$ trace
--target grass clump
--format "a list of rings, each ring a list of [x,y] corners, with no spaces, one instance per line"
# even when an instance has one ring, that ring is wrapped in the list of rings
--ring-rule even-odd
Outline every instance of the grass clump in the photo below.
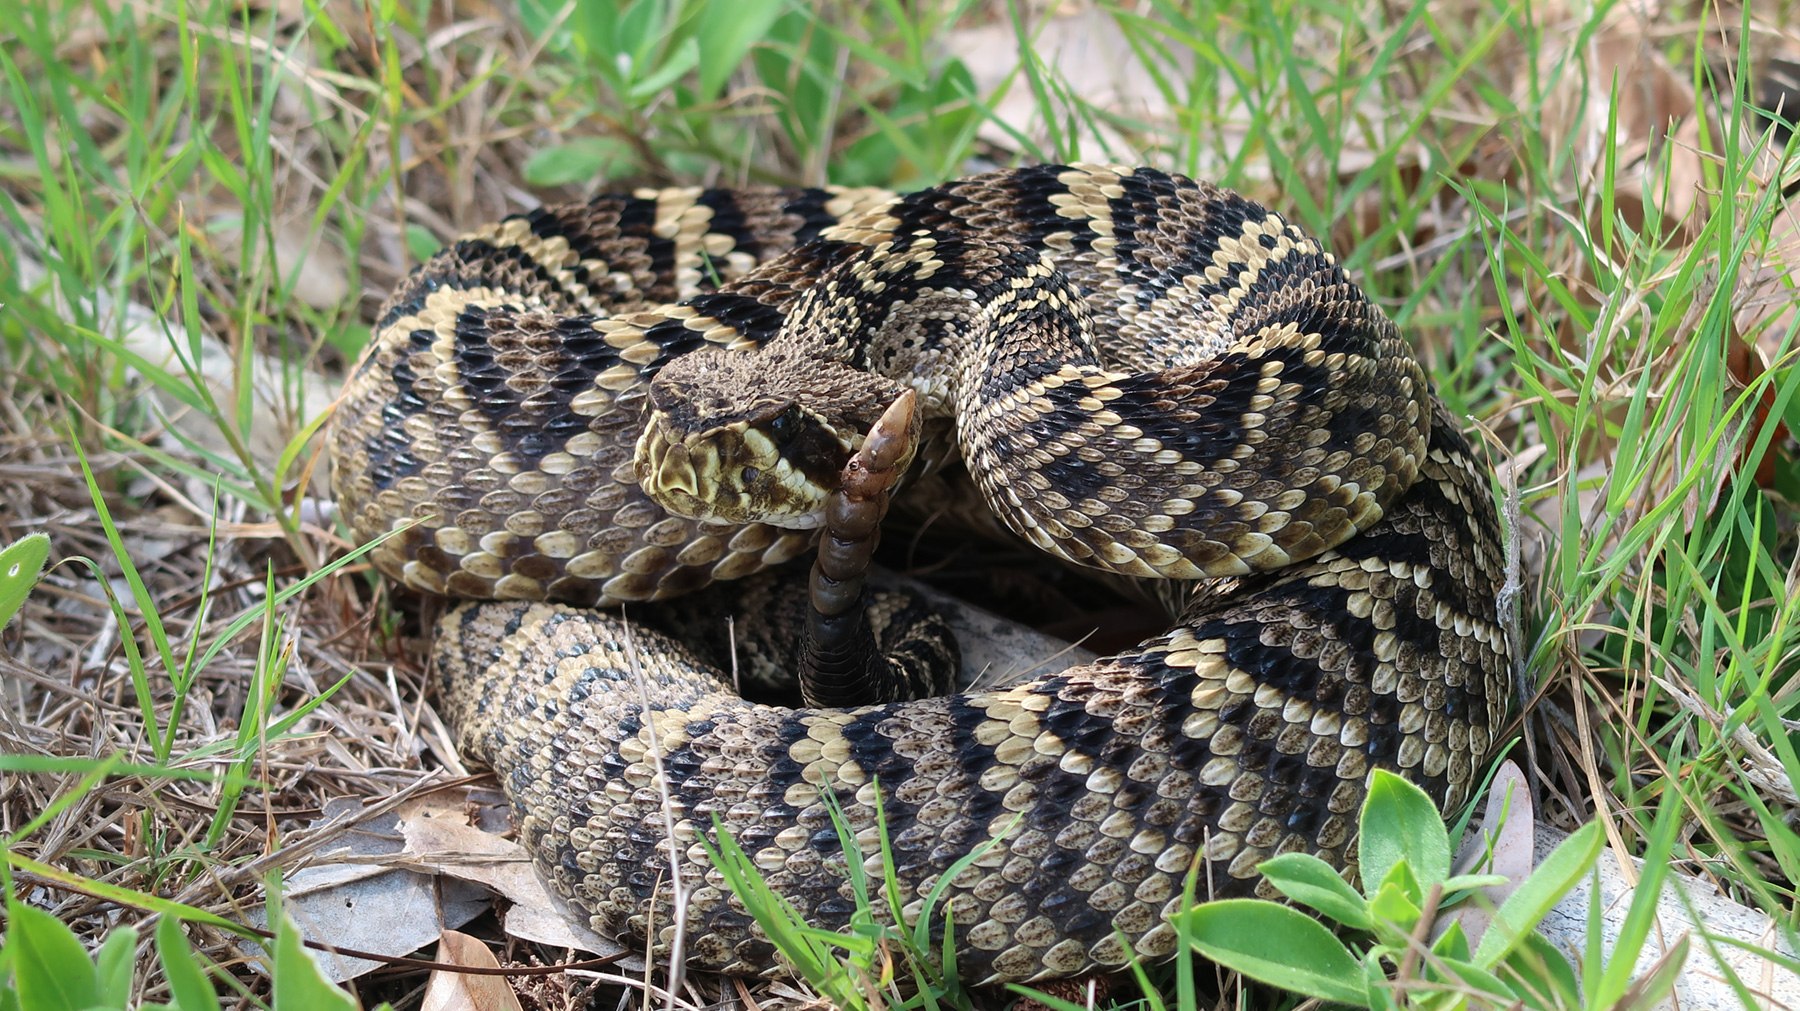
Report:
[[[43,532],[50,573],[23,605],[1,577],[0,700],[0,835],[12,902],[47,912],[91,950],[173,901],[214,981],[236,980],[244,1004],[281,999],[242,965],[227,924],[261,901],[265,873],[301,863],[335,831],[320,815],[335,798],[392,799],[437,767],[459,770],[422,698],[417,601],[393,598],[344,542],[324,497],[316,433],[381,297],[414,264],[463,230],[528,205],[610,186],[765,183],[914,186],[1013,161],[1089,158],[1160,165],[1237,187],[1318,233],[1418,345],[1441,394],[1494,447],[1517,550],[1522,692],[1535,703],[1517,733],[1545,821],[1568,830],[1598,820],[1615,855],[1704,879],[1792,931],[1800,869],[1795,722],[1796,428],[1791,142],[1766,83],[1786,52],[1780,11],[1458,0],[1434,3],[1095,3],[1074,11],[972,0],[803,5],[779,0],[523,0],[514,8],[449,2],[110,2],[0,6],[0,543]],[[1182,967],[1149,977],[1178,1006],[1264,993]],[[180,1001],[173,973],[140,945],[129,996]],[[1583,1001],[1623,995],[1628,949],[1582,971]],[[955,1003],[954,978],[917,968],[916,992]],[[890,990],[873,962],[861,970],[884,1002],[920,999]],[[1094,63],[1138,74],[1124,99]],[[1652,914],[1634,912],[1624,946],[1643,943]],[[100,987],[114,987],[123,946],[110,948]],[[1124,55],[1084,64],[1075,40]]]

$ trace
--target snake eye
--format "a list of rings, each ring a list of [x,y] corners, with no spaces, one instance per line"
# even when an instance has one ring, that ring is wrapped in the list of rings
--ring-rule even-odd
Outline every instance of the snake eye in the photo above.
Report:
[[[767,429],[770,435],[779,441],[785,442],[797,432],[801,424],[801,413],[799,407],[795,406],[788,409],[768,423]]]

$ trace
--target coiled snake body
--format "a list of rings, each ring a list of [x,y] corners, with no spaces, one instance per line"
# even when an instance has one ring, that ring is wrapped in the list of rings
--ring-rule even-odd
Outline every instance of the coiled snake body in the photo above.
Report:
[[[1045,166],[980,176],[901,197],[868,190],[649,190],[540,211],[487,228],[439,253],[393,296],[334,425],[335,492],[362,539],[403,527],[371,556],[388,575],[426,592],[511,602],[460,607],[441,622],[436,650],[443,704],[467,749],[496,768],[540,869],[606,932],[672,941],[665,790],[688,897],[689,961],[737,974],[770,971],[776,958],[699,846],[718,818],[809,923],[841,927],[853,911],[842,849],[820,791],[830,789],[879,881],[878,802],[909,918],[952,864],[993,841],[944,891],[964,980],[1034,980],[1171,954],[1184,875],[1201,859],[1202,895],[1267,893],[1254,866],[1274,854],[1303,850],[1346,865],[1369,769],[1397,768],[1448,808],[1464,801],[1507,706],[1508,648],[1494,609],[1503,565],[1487,478],[1395,330],[1313,238],[1239,195],[1151,169]],[[585,607],[669,596],[778,563],[805,550],[834,477],[876,415],[905,388],[920,398],[925,458],[959,454],[996,514],[1022,537],[1073,562],[1129,575],[1203,580],[1173,629],[1113,658],[1003,689],[843,710],[753,706],[671,641]]]

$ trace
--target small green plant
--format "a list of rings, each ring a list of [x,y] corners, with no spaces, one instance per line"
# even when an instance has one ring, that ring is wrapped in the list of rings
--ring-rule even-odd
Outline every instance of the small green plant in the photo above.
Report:
[[[50,543],[48,537],[41,533],[34,533],[19,539],[0,551],[0,631],[4,630],[22,607],[26,598],[40,576],[48,557]]]
[[[50,914],[10,897],[6,905],[8,928],[4,945],[0,947],[0,1011],[122,1011],[135,1006],[147,1011],[219,1011],[218,987],[193,953],[177,918],[165,914],[156,928],[154,945],[171,996],[168,1003],[131,1004],[133,969],[140,933],[130,925],[113,929],[91,957],[71,929]],[[327,981],[304,951],[298,930],[286,916],[277,921],[271,969],[274,1011],[357,1011],[357,1000]]]
[[[1316,919],[1292,907],[1268,900],[1236,899],[1202,903],[1181,916],[1177,925],[1196,952],[1252,978],[1332,1002],[1373,1009],[1494,1007],[1550,1010],[1581,1007],[1581,990],[1569,960],[1533,930],[1554,905],[1591,869],[1604,844],[1599,824],[1591,822],[1565,840],[1499,907],[1484,935],[1471,940],[1455,920],[1432,941],[1433,929],[1447,909],[1507,880],[1495,875],[1452,875],[1450,838],[1434,805],[1420,788],[1387,771],[1375,772],[1360,821],[1361,893],[1321,858],[1293,852],[1262,863],[1258,868],[1281,893],[1348,928],[1348,944]],[[1668,961],[1678,967],[1683,959],[1677,954]]]
[[[954,909],[943,899],[950,882],[999,843],[997,838],[975,848],[943,873],[915,917],[906,916],[881,803],[877,799],[875,816],[883,878],[871,883],[857,836],[831,792],[821,794],[830,814],[846,859],[845,871],[857,901],[846,933],[812,927],[796,909],[766,884],[755,862],[720,823],[714,822],[718,847],[703,842],[711,860],[795,973],[842,1011],[880,1011],[884,1008],[934,1011],[946,1006],[963,1009],[973,1007],[956,971]],[[934,947],[930,927],[940,903],[944,903],[942,942]],[[911,978],[899,983],[900,972]]]
[[[566,59],[592,99],[568,125],[591,133],[540,150],[522,167],[525,180],[539,186],[600,183],[634,174],[667,177],[703,175],[715,165],[738,165],[758,176],[855,185],[928,184],[955,175],[972,150],[979,121],[973,76],[960,59],[940,56],[929,41],[956,23],[971,5],[967,0],[907,7],[896,0],[840,8],[789,4],[782,0],[586,0],[521,0],[521,22],[550,52]],[[774,162],[751,153],[771,143],[779,154]]]

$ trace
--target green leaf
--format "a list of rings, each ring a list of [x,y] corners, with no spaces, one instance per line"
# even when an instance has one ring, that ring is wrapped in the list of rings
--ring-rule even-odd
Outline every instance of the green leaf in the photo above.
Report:
[[[1368,903],[1368,911],[1375,924],[1375,928],[1387,943],[1403,944],[1421,915],[1421,908],[1412,901],[1405,887],[1399,881],[1388,880]],[[1396,865],[1396,870],[1404,868],[1404,864]]]
[[[138,938],[137,930],[127,925],[112,930],[95,954],[97,986],[99,1003],[108,1008],[125,1009],[129,1004],[133,969]]]
[[[642,61],[656,42],[666,35],[666,26],[660,18],[662,4],[657,0],[634,0],[617,19],[613,43],[614,49],[604,55],[616,59],[619,54],[629,55],[634,61]],[[602,4],[615,5],[617,0],[582,0],[585,4],[596,7]]]
[[[159,923],[156,935],[156,945],[175,1004],[185,1011],[219,1011],[216,989],[194,958],[188,941],[178,919],[171,916],[164,916]]]
[[[1557,1011],[1561,1008],[1577,1008],[1582,1006],[1580,985],[1574,969],[1563,952],[1541,935],[1534,932],[1526,937],[1496,968],[1496,974],[1504,980],[1516,980],[1515,990],[1529,1007],[1541,1011]]]
[[[1267,983],[1326,1000],[1365,1006],[1369,999],[1358,960],[1323,924],[1290,907],[1255,899],[1210,901],[1177,916],[1177,930],[1183,930],[1196,951],[1219,964]]]
[[[518,0],[517,8],[519,20],[528,35],[535,39],[543,38],[553,24],[557,23],[563,4],[548,0]],[[552,52],[563,52],[569,48],[569,41],[572,36],[566,24],[554,37],[546,38],[543,47]],[[607,0],[606,7],[612,7],[611,0]]]
[[[1395,864],[1406,859],[1419,886],[1425,889],[1448,878],[1451,855],[1448,836],[1440,813],[1422,789],[1386,770],[1375,770],[1363,808],[1358,853],[1365,893],[1375,893]],[[1416,904],[1423,895],[1411,895]]]
[[[1443,891],[1446,896],[1456,892],[1467,891],[1482,888],[1503,886],[1509,883],[1510,879],[1504,875],[1484,874],[1473,874],[1469,875],[1457,875],[1443,880]]]
[[[416,223],[407,223],[405,233],[408,250],[415,261],[422,262],[429,260],[443,245],[430,230]]]
[[[1311,907],[1345,925],[1362,930],[1371,930],[1373,926],[1365,900],[1328,864],[1312,854],[1290,853],[1278,856],[1260,864],[1257,869],[1279,890],[1289,898]]]
[[[1496,976],[1461,959],[1448,956],[1439,956],[1437,962],[1450,971],[1448,975],[1428,969],[1427,977],[1439,983],[1457,984],[1478,989],[1497,998],[1500,1006],[1520,999],[1518,991]]]
[[[1474,959],[1476,966],[1490,970],[1529,934],[1561,897],[1569,891],[1599,856],[1604,840],[1598,822],[1590,822],[1564,840],[1497,910],[1488,930],[1479,944]]]
[[[644,102],[669,88],[699,62],[699,49],[696,39],[688,38],[668,56],[662,65],[649,75],[630,85],[626,97],[634,103]]]
[[[764,38],[783,11],[785,0],[710,0],[702,13],[697,38],[700,61],[699,88],[698,96],[703,102],[716,98],[723,86],[742,61],[752,45]]]
[[[808,934],[799,914],[788,902],[769,887],[753,861],[715,813],[713,826],[718,847],[702,840],[711,861],[770,940],[808,983],[828,996],[835,995],[838,989],[832,985],[844,975],[832,971],[838,967],[829,949],[838,939],[821,943],[817,937]],[[844,1007],[855,1006],[852,1001],[839,1004]]]
[[[1433,953],[1445,957],[1467,960],[1471,955],[1466,935],[1459,920],[1452,920],[1450,925],[1432,946]]]
[[[50,544],[48,536],[42,533],[33,533],[17,540],[0,552],[0,630],[4,630],[23,605],[30,591],[35,585],[47,561]]]
[[[213,913],[151,894],[83,877],[23,855],[16,850],[0,849],[0,858],[11,866],[52,882],[76,888],[100,898],[122,905],[168,915],[178,915],[191,922],[201,922],[249,940],[259,940],[256,934],[243,925]]]
[[[1018,984],[1008,983],[1006,989],[1037,1002],[1054,1011],[1087,1011],[1086,1004],[1078,1004],[1066,999]]]
[[[1387,969],[1383,964],[1381,951],[1375,947],[1363,952],[1361,963],[1367,997],[1366,1006],[1373,1011],[1397,1011],[1394,995],[1387,976]]]
[[[531,156],[523,167],[523,175],[530,185],[544,187],[596,181],[600,182],[636,167],[638,163],[635,150],[624,141],[609,137],[588,137],[540,150]]]
[[[616,0],[577,0],[576,9],[568,22],[579,31],[596,66],[606,70],[614,69],[619,52],[618,33],[619,12]],[[556,10],[563,6],[553,1],[546,5],[545,28],[553,20]]]
[[[8,947],[17,946],[13,967],[19,1000],[22,1006],[37,1011],[83,1011],[96,1005],[99,999],[97,973],[83,946],[70,929],[50,914],[20,902],[7,903],[9,920]]]
[[[1397,888],[1402,895],[1417,905],[1423,902],[1424,892],[1413,872],[1409,861],[1402,860],[1391,867],[1381,883],[1384,889],[1391,885]]]
[[[1686,967],[1690,945],[1690,935],[1684,933],[1675,944],[1660,957],[1648,973],[1634,981],[1614,1006],[1614,1011],[1631,1011],[1635,1009],[1656,1007],[1671,990],[1676,980]]]
[[[273,1011],[358,1011],[356,1001],[325,978],[304,948],[299,929],[284,913],[278,920],[271,974],[273,982]]]

